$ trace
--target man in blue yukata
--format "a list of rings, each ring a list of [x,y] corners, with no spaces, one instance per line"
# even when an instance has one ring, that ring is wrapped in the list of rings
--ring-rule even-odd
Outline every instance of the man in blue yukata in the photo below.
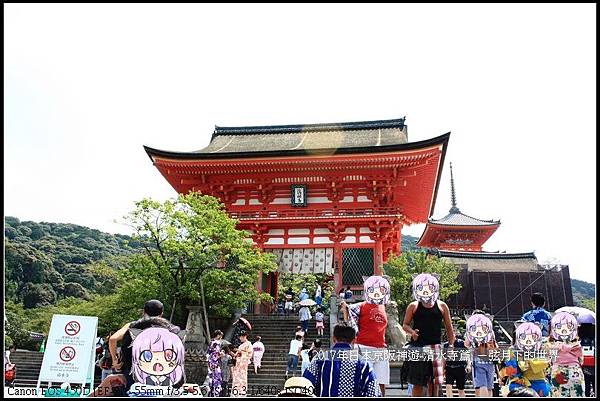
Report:
[[[353,344],[356,333],[354,329],[345,323],[335,325],[333,336],[333,348],[321,355],[316,355],[309,366],[302,375],[311,382],[314,387],[314,395],[321,397],[382,397],[379,384],[372,369],[366,361],[352,356]]]
[[[522,320],[529,322],[540,324],[543,337],[549,337],[549,326],[552,316],[549,312],[544,309],[545,302],[545,298],[541,293],[537,292],[532,294],[531,298],[531,302],[533,309],[527,312],[522,316]]]

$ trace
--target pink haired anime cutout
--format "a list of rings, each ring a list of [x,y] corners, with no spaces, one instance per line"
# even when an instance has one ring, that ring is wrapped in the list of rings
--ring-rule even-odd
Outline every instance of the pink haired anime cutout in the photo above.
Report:
[[[381,276],[372,276],[365,280],[364,285],[364,298],[367,303],[384,305],[389,303],[390,295],[390,285],[387,279]]]
[[[184,358],[185,350],[180,337],[176,334],[164,328],[159,328],[151,327],[140,332],[135,338],[132,344],[132,372],[134,379],[138,382],[143,384],[165,386],[171,386],[179,382],[184,376]]]
[[[533,323],[529,322],[525,322],[518,326],[515,332],[516,339],[515,340],[515,345],[517,349],[528,351],[536,351],[540,349],[542,344],[542,333],[541,328],[537,325]]]
[[[470,316],[466,322],[466,336],[470,343],[475,344],[475,345],[487,343],[495,339],[492,321],[488,317],[483,314],[475,314]]]
[[[559,312],[552,317],[551,322],[551,334],[554,339],[559,341],[568,342],[573,341],[577,336],[577,331],[578,325],[577,318],[571,314],[567,312]]]
[[[434,275],[423,273],[416,276],[413,280],[412,285],[413,293],[413,297],[418,301],[422,302],[426,304],[431,304],[436,302],[439,296],[439,284],[438,280]]]

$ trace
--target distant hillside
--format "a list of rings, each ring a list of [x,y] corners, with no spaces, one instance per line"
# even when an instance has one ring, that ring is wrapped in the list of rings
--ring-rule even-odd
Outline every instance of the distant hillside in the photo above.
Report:
[[[117,267],[115,258],[141,251],[141,245],[125,235],[104,233],[98,230],[72,224],[21,221],[17,218],[8,216],[5,220],[5,288],[6,300],[21,302],[27,308],[53,304],[59,299],[69,296],[86,299],[90,292],[106,292],[112,285],[110,267]]]
[[[419,238],[408,235],[402,235],[401,244],[401,248],[402,252],[406,252],[415,250],[419,249],[416,244],[417,244]]]
[[[580,280],[575,279],[571,279],[571,284],[573,295],[574,303],[579,306],[583,306],[590,307],[590,301],[594,301],[595,297],[595,284],[590,283]]]

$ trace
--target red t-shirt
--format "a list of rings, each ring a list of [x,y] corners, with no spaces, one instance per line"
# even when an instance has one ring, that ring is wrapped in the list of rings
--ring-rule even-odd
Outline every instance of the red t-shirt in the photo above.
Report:
[[[385,333],[388,321],[384,305],[365,303],[360,306],[359,328],[358,335],[356,339],[357,344],[381,348],[386,347],[385,338]]]

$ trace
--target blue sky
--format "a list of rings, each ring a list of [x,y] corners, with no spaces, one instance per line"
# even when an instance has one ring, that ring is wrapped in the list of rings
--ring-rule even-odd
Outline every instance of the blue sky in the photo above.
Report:
[[[131,210],[134,201],[149,196],[163,200],[175,194],[147,157],[141,145],[171,150],[196,150],[207,145],[214,126],[314,123],[397,118],[406,115],[410,142],[452,132],[434,215],[438,219],[450,209],[448,162],[453,161],[459,207],[465,214],[484,219],[501,219],[502,225],[486,245],[485,250],[535,251],[541,263],[551,259],[571,265],[571,276],[595,283],[596,161],[596,32],[595,5],[200,5],[189,4],[169,5],[44,5],[6,4],[5,10],[5,138],[5,213],[26,220],[76,223],[115,233],[128,233],[127,227],[113,222]],[[419,236],[424,225],[405,228],[404,233]]]

